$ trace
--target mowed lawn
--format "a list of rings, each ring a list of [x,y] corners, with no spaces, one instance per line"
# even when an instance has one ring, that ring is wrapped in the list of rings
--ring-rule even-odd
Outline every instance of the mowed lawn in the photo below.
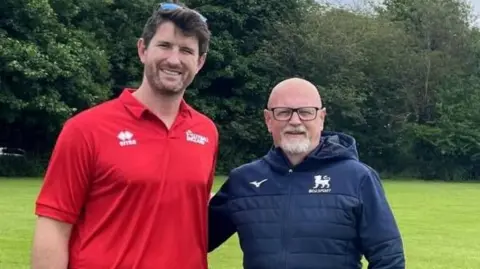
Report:
[[[407,257],[407,269],[480,269],[480,184],[430,182],[416,181],[385,181],[384,185],[403,235]],[[29,256],[34,223],[33,206],[41,181],[29,179],[16,180],[8,179],[0,179],[0,269],[16,269],[29,268]],[[210,254],[210,269],[242,269],[242,256],[236,235],[217,250]],[[219,179],[216,183],[215,190],[219,187],[223,180]]]

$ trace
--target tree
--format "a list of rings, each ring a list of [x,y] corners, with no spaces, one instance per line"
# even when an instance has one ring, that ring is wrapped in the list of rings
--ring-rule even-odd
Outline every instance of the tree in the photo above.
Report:
[[[58,130],[65,119],[75,113],[108,98],[110,85],[108,59],[105,52],[95,43],[93,34],[77,28],[69,27],[68,19],[76,14],[79,7],[70,2],[69,9],[63,8],[60,1],[51,2],[38,0],[5,0],[0,5],[0,60],[1,64],[0,69],[0,130],[9,130],[0,134],[0,140],[4,143],[12,145],[20,145],[30,151],[45,151],[50,147],[53,133]],[[55,9],[61,7],[61,12]]]

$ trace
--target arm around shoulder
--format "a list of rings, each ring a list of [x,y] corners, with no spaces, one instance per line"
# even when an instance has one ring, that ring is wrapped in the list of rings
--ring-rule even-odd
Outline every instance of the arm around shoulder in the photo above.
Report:
[[[229,206],[230,190],[231,181],[229,177],[221,187],[217,193],[212,197],[209,203],[209,208],[208,249],[208,253],[214,250],[222,244],[236,232],[236,228],[231,219],[230,218]]]
[[[78,217],[84,205],[85,199],[90,182],[90,171],[92,171],[92,156],[91,143],[80,128],[76,128],[72,123],[67,122],[58,138],[51,157],[41,189],[36,202],[35,213],[38,217],[36,224],[32,250],[32,269],[66,269],[68,262],[68,249],[72,226],[76,223]]]
[[[369,269],[405,269],[405,258],[403,244],[400,232],[394,216],[386,197],[385,193],[378,175],[372,168],[367,175],[363,179],[360,189],[360,194],[362,202],[359,218],[359,234],[361,242],[362,250],[369,264]]]

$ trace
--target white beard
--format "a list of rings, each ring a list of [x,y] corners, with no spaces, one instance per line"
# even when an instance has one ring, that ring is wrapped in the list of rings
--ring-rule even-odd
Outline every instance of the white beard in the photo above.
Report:
[[[297,141],[288,141],[288,139],[282,139],[281,145],[280,146],[284,152],[288,153],[289,154],[294,154],[292,155],[307,153],[311,145],[311,141],[307,138],[303,138],[301,139],[294,139]]]

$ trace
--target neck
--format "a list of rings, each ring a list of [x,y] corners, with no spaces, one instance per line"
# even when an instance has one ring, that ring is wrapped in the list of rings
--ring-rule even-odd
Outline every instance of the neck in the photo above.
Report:
[[[175,119],[178,114],[181,101],[182,102],[183,94],[173,95],[167,95],[159,93],[154,90],[146,83],[142,83],[142,84],[133,94],[133,96],[146,106],[153,114],[163,121],[168,128],[169,128]]]
[[[304,161],[307,157],[309,155],[318,147],[319,143],[313,143],[306,152],[301,153],[297,153],[295,154],[287,151],[283,151],[286,157],[292,166],[295,166],[299,164]]]
[[[295,166],[302,162],[308,155],[307,153],[303,154],[287,154],[289,153],[285,154],[287,158],[293,167],[294,166]]]

